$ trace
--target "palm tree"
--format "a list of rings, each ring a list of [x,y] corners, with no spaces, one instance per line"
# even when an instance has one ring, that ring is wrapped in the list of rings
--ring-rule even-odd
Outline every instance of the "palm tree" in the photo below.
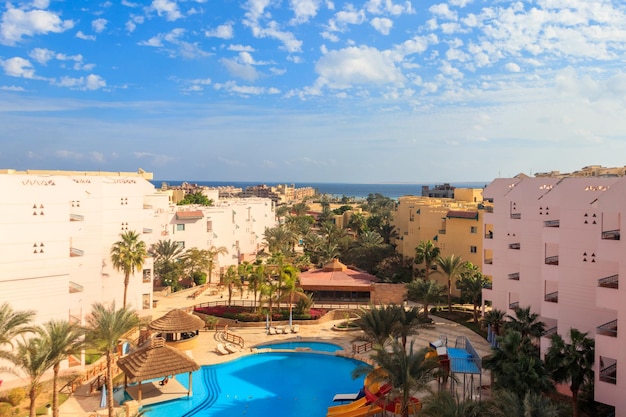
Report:
[[[292,317],[293,310],[294,294],[298,291],[299,273],[297,269],[291,265],[286,265],[281,272],[282,280],[281,297],[289,297],[289,307],[290,317]]]
[[[279,252],[285,254],[289,254],[293,252],[293,248],[297,241],[297,238],[294,232],[281,225],[271,228],[266,228],[264,234],[264,239],[268,246],[269,253],[275,253]]]
[[[430,274],[432,270],[432,265],[434,265],[440,253],[440,249],[430,240],[426,241],[421,241],[415,249],[415,264],[419,265],[423,263],[425,266],[425,279],[429,281]]]
[[[39,329],[40,337],[44,340],[50,351],[50,360],[53,364],[53,394],[52,409],[53,417],[58,417],[59,413],[58,394],[58,379],[61,362],[70,356],[75,354],[79,354],[84,347],[84,330],[79,326],[75,325],[63,320],[49,320]]]
[[[358,318],[354,322],[365,334],[365,339],[373,342],[378,345],[383,345],[388,341],[390,336],[394,335],[401,319],[400,317],[401,313],[400,309],[393,305],[373,307],[369,309],[361,309],[358,314]]]
[[[141,241],[139,234],[133,231],[128,231],[119,235],[121,239],[112,246],[110,253],[114,268],[119,271],[124,273],[124,284],[123,307],[126,308],[127,292],[129,283],[130,275],[134,274],[136,270],[140,270],[144,263],[147,253],[145,242]]]
[[[408,351],[398,342],[390,340],[391,350],[386,349],[383,345],[378,344],[374,348],[373,360],[381,369],[370,374],[375,379],[390,383],[392,387],[386,398],[392,401],[397,401],[400,407],[400,414],[404,417],[408,417],[412,403],[411,398],[421,391],[427,391],[429,383],[434,380],[439,364],[435,359],[426,359],[427,347],[414,352],[414,341],[411,342]],[[358,367],[353,374],[358,376],[368,372],[371,368]]]
[[[193,277],[195,272],[202,272],[209,268],[210,260],[210,255],[208,250],[203,250],[195,247],[189,249],[185,251],[181,258],[189,275]]]
[[[154,256],[155,262],[170,262],[178,260],[185,250],[182,246],[177,243],[170,240],[160,240],[152,245],[149,252]]]
[[[444,390],[424,398],[422,402],[422,408],[419,413],[419,416],[430,417],[480,417],[488,415],[484,403],[477,402],[472,400],[461,401],[449,392]]]
[[[237,266],[235,265],[230,265],[222,278],[222,283],[227,286],[228,290],[228,306],[230,306],[232,298],[233,287],[241,288],[241,279],[238,273]]]
[[[15,337],[33,331],[33,328],[29,326],[30,322],[35,315],[35,311],[14,311],[8,303],[5,302],[0,305],[0,348],[5,346],[12,348]],[[0,349],[0,358],[10,359],[9,351],[4,349]]]
[[[105,380],[107,392],[107,398],[108,417],[114,417],[114,412],[113,391],[112,380],[113,362],[118,343],[121,337],[139,325],[139,319],[135,312],[125,307],[117,310],[114,301],[109,308],[100,303],[93,304],[91,313],[87,318],[87,342],[106,356],[106,371]]]
[[[400,310],[400,319],[396,330],[396,334],[400,336],[402,346],[406,349],[407,339],[409,335],[416,334],[419,327],[421,327],[422,323],[420,320],[419,308],[415,307],[408,309],[408,310],[403,307],[398,305],[399,306],[394,306]]]
[[[473,305],[473,315],[474,323],[478,325],[478,307],[482,301],[482,290],[487,287],[490,281],[481,273],[479,269],[470,262],[467,262],[465,271],[461,274],[461,278],[456,282],[456,286],[461,292],[462,297],[470,301]]]
[[[228,254],[228,249],[223,246],[218,247],[212,246],[207,250],[207,255],[208,261],[207,268],[209,273],[208,280],[209,285],[212,279],[212,274],[215,268],[217,260],[219,255],[224,255]]]
[[[242,294],[241,294],[243,297],[243,284],[245,283],[249,283],[250,277],[253,275],[254,271],[254,265],[247,261],[244,261],[238,265],[237,269],[239,277],[240,277]]]
[[[263,284],[267,278],[266,267],[264,264],[258,264],[253,266],[253,272],[249,275],[248,280],[248,292],[252,291],[253,293],[254,308],[257,309],[257,304],[258,294]]]
[[[348,222],[348,225],[353,232],[359,237],[366,227],[366,220],[365,215],[361,212],[354,212],[351,216]]]
[[[436,263],[440,269],[442,274],[447,278],[447,289],[448,307],[448,311],[452,312],[452,284],[456,282],[461,275],[461,274],[465,272],[467,264],[462,259],[462,258],[455,255],[451,255],[446,257],[439,257],[436,259]]]
[[[546,364],[556,382],[569,382],[572,395],[573,417],[579,417],[578,395],[582,386],[587,383],[593,383],[594,375],[593,367],[594,359],[594,340],[587,337],[588,333],[584,333],[574,328],[571,328],[569,334],[570,343],[566,343],[559,334],[553,334],[550,347],[545,357]]]
[[[272,279],[268,279],[262,283],[260,290],[262,295],[264,297],[261,304],[268,303],[270,321],[271,321],[273,312],[273,304],[277,297],[279,289],[278,285]]]
[[[493,417],[558,417],[564,414],[559,406],[548,398],[538,393],[528,392],[520,397],[515,391],[498,389],[492,393],[492,399],[487,404],[487,413],[483,414]]]
[[[428,307],[434,303],[438,303],[444,299],[446,290],[444,286],[432,280],[420,279],[416,279],[407,285],[407,291],[408,299],[414,301],[422,303],[423,307],[423,311],[425,319],[429,319],[429,314]]]
[[[54,366],[54,361],[51,356],[51,350],[45,339],[40,336],[34,336],[27,339],[23,337],[18,341],[12,360],[13,363],[29,376],[28,390],[30,402],[29,409],[29,417],[36,417],[36,399],[39,392],[39,383],[44,373]]]
[[[514,316],[508,315],[506,316],[509,320],[504,323],[504,331],[513,330],[520,332],[523,337],[530,337],[536,339],[540,338],[543,334],[545,330],[545,324],[539,320],[539,314],[530,312],[530,307],[520,307],[514,310]]]
[[[492,331],[496,337],[500,335],[500,331],[502,327],[504,322],[505,312],[497,309],[493,309],[487,312],[486,312],[484,316],[483,321],[485,325],[489,325]]]
[[[378,229],[378,233],[382,236],[384,243],[388,245],[391,244],[392,239],[396,239],[399,237],[398,232],[392,224],[387,221],[381,225]]]

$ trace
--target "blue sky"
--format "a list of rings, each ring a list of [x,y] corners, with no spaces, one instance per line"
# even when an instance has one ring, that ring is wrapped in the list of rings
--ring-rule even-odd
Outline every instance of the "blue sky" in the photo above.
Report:
[[[623,0],[537,0],[533,1],[431,0],[346,2],[317,0],[248,0],[60,1],[7,1],[0,6],[0,168],[132,171],[141,168],[154,173],[156,179],[235,181],[386,182],[488,181],[496,177],[555,170],[569,172],[587,165],[622,166],[626,164],[626,6]]]

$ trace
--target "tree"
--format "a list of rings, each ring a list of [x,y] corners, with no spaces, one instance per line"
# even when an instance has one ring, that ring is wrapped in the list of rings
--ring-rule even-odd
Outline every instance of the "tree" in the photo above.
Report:
[[[275,253],[279,252],[285,254],[289,254],[293,252],[293,249],[297,241],[297,238],[294,232],[288,229],[284,225],[280,225],[272,228],[266,228],[264,234],[264,239],[268,246],[269,253]]]
[[[539,393],[531,392],[524,394],[520,397],[516,392],[508,390],[498,389],[492,392],[492,399],[487,404],[487,413],[483,414],[492,417],[557,417],[564,415],[559,406],[548,398]]]
[[[277,297],[278,291],[278,284],[271,279],[267,279],[261,286],[260,290],[263,297],[262,304],[267,303],[268,305],[270,321],[272,320],[273,308],[273,304]]]
[[[417,279],[408,284],[407,285],[407,294],[409,300],[419,302],[423,304],[424,317],[428,320],[429,314],[428,307],[434,303],[438,303],[444,299],[446,290],[444,286],[435,281],[423,279]]]
[[[461,401],[449,392],[444,390],[424,398],[422,402],[422,408],[419,413],[419,416],[430,417],[478,417],[487,416],[484,403],[477,402],[473,400],[469,400]]]
[[[348,226],[358,237],[364,231],[366,230],[366,219],[365,215],[361,212],[354,212],[351,216],[348,222]]]
[[[466,269],[466,263],[462,259],[462,258],[455,255],[444,257],[439,256],[436,260],[436,263],[440,270],[440,273],[444,275],[447,279],[447,289],[448,307],[448,311],[452,312],[452,284],[455,283]]]
[[[186,194],[184,198],[180,201],[179,201],[177,205],[187,205],[196,204],[204,206],[213,206],[214,203],[212,199],[210,199],[200,191],[190,193]]]
[[[594,362],[594,340],[587,337],[588,333],[584,333],[575,328],[571,328],[569,334],[570,343],[566,343],[559,334],[553,334],[550,347],[545,356],[545,362],[552,375],[553,379],[557,382],[569,382],[572,395],[573,417],[579,417],[578,395],[583,385],[588,383],[592,383],[594,378],[593,364]]]
[[[385,221],[384,223],[380,225],[377,229],[378,233],[382,236],[384,244],[390,245],[392,240],[392,239],[396,239],[399,237],[398,232],[395,227],[389,221]]]
[[[233,288],[241,288],[242,284],[241,279],[238,273],[237,266],[235,265],[230,265],[222,278],[222,283],[227,286],[228,290],[228,306],[232,305],[231,304]]]
[[[436,262],[437,258],[439,258],[440,250],[431,240],[426,241],[421,241],[419,245],[415,249],[416,256],[415,257],[415,264],[419,265],[424,263],[425,267],[425,279],[429,280],[432,267]]]
[[[400,309],[393,305],[373,307],[369,309],[361,309],[358,314],[358,318],[354,322],[365,334],[365,339],[379,345],[384,345],[388,341],[390,336],[394,335],[401,319],[400,316],[401,314]]]
[[[127,293],[130,277],[138,270],[142,269],[147,253],[145,242],[141,241],[139,234],[133,231],[129,231],[119,235],[121,239],[112,246],[110,253],[114,268],[124,274],[124,284],[123,307],[126,307]]]
[[[512,330],[517,331],[524,337],[530,337],[536,339],[540,338],[543,334],[545,330],[545,324],[539,320],[539,314],[530,312],[530,307],[520,307],[514,310],[514,316],[508,315],[506,316],[508,320],[504,324],[504,331]]]
[[[35,315],[35,311],[14,311],[10,304],[5,302],[0,305],[0,348],[4,347],[14,348],[13,342],[16,336],[24,334],[33,331],[33,327],[28,326]],[[9,351],[4,349],[0,349],[0,358],[8,359],[10,358]]]
[[[293,310],[294,294],[298,291],[299,273],[297,269],[291,265],[286,265],[281,272],[282,280],[282,286],[281,290],[282,296],[289,298],[289,307],[290,317],[292,317]]]
[[[186,270],[189,275],[193,277],[196,272],[202,272],[209,269],[210,263],[210,254],[208,250],[199,249],[194,247],[187,250],[181,257]]]
[[[267,278],[266,266],[263,264],[258,264],[253,266],[254,268],[252,274],[249,275],[248,280],[248,290],[253,292],[254,307],[256,311],[257,304],[258,294],[263,284]]]
[[[474,323],[478,324],[478,308],[482,301],[482,291],[491,282],[480,271],[478,267],[473,265],[471,262],[467,262],[465,271],[461,273],[461,278],[456,282],[456,286],[461,292],[462,297],[470,301],[473,305],[473,315]]]
[[[498,309],[494,309],[485,313],[483,320],[485,325],[489,326],[496,337],[500,335],[500,331],[503,326],[505,314],[506,313]]]
[[[62,320],[50,320],[43,325],[39,330],[40,336],[44,341],[49,350],[49,359],[52,363],[53,373],[53,392],[52,411],[53,417],[59,417],[58,384],[58,379],[61,362],[72,355],[79,354],[85,345],[83,337],[85,333],[81,327]]]
[[[182,246],[177,243],[170,240],[160,240],[152,245],[149,251],[154,257],[154,272],[161,282],[161,284],[169,286],[176,292],[178,284],[178,279],[182,272],[182,265],[179,261],[184,252]]]
[[[217,260],[219,255],[224,255],[228,254],[228,249],[223,246],[218,247],[212,246],[207,250],[208,263],[207,266],[209,274],[208,278],[208,282],[210,285],[212,278],[212,274],[215,268]]]
[[[23,337],[17,343],[15,351],[12,355],[12,362],[24,372],[28,375],[30,380],[27,386],[30,400],[29,413],[29,417],[36,417],[36,399],[39,392],[39,384],[43,374],[51,368],[54,363],[51,357],[50,347],[46,344],[46,340],[37,335],[27,339]]]
[[[401,338],[401,343],[404,348],[406,348],[407,340],[408,336],[417,333],[417,329],[423,325],[420,319],[419,308],[415,307],[408,309],[408,310],[403,307],[398,305],[394,307],[400,310],[400,319],[395,333]]]
[[[107,392],[107,398],[108,417],[114,417],[113,387],[112,384],[113,378],[112,371],[114,358],[119,340],[123,336],[134,328],[139,325],[139,319],[133,310],[123,307],[119,309],[114,308],[116,303],[112,302],[109,308],[100,303],[93,304],[91,313],[87,318],[87,343],[106,356],[106,371],[105,380]]]

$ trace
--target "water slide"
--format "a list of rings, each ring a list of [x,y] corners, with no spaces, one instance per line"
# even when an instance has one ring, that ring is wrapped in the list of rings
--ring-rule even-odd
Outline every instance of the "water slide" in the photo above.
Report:
[[[367,404],[363,406],[353,410],[338,414],[333,415],[333,417],[366,417],[374,415],[382,412],[383,410],[382,408],[376,405],[372,404]]]
[[[328,407],[327,417],[365,417],[381,412],[382,408],[370,403],[372,402],[365,396],[347,404]],[[374,394],[378,394],[381,389],[380,385],[376,382],[375,382],[368,385],[368,391]],[[385,393],[388,389],[385,386]]]
[[[367,407],[368,400],[365,396],[361,398],[356,400],[350,403],[341,405],[332,406],[328,408],[327,417],[337,417],[342,416],[346,413],[350,412],[363,407]]]

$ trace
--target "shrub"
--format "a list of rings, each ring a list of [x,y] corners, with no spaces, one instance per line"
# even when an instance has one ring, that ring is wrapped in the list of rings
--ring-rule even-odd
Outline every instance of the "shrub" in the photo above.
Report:
[[[203,272],[197,271],[195,271],[192,277],[194,282],[198,285],[202,285],[206,283],[207,279],[207,274]]]
[[[13,414],[13,407],[10,403],[6,402],[2,402],[1,404],[0,402],[0,417],[11,417]]]
[[[19,405],[26,396],[26,391],[22,388],[14,388],[9,391],[9,392],[6,399],[8,403],[15,407],[15,406]]]

